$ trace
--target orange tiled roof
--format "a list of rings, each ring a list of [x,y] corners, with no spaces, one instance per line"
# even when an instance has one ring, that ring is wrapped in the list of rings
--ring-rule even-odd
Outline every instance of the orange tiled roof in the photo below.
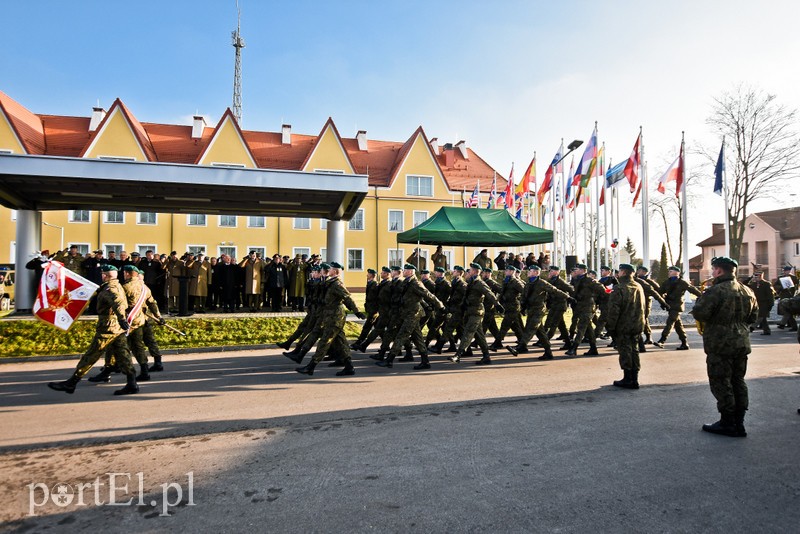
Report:
[[[0,104],[15,127],[29,152],[56,156],[81,157],[113,111],[114,106],[118,106],[129,122],[149,161],[195,164],[230,110],[226,110],[216,127],[205,126],[200,139],[192,139],[192,126],[155,123],[140,123],[120,99],[116,99],[106,116],[93,133],[88,131],[90,118],[40,114],[34,114],[0,91]],[[329,123],[339,138],[356,173],[369,175],[369,187],[390,187],[399,168],[418,135],[422,135],[425,144],[430,148],[430,143],[421,125],[405,142],[368,140],[366,151],[359,150],[357,138],[342,138],[332,119],[328,119],[318,135],[291,133],[291,144],[283,144],[281,132],[239,130],[258,167],[283,170],[300,170],[306,163]],[[451,191],[472,190],[479,181],[481,192],[490,192],[495,170],[472,150],[467,148],[468,159],[464,158],[458,148],[453,148],[453,164],[447,167],[444,147],[440,146],[434,157]],[[506,179],[497,173],[497,191],[502,192],[506,186]],[[38,123],[41,134],[35,133]]]

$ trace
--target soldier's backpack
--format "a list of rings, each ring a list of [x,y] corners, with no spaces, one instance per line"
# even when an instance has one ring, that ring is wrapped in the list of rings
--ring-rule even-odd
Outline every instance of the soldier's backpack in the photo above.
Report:
[[[793,315],[797,315],[800,314],[800,294],[791,298],[780,299],[778,314],[789,313]]]

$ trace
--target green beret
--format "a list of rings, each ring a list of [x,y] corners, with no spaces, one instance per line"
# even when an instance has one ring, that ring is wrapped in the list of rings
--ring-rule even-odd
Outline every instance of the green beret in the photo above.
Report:
[[[556,265],[551,265],[549,269],[551,271],[560,271],[560,267]]]
[[[458,265],[457,265],[453,267],[453,270],[458,271],[464,272],[464,268],[462,266]]]
[[[481,271],[482,269],[481,265],[480,265],[476,263],[470,263],[469,266],[472,269],[477,269],[475,270]]]
[[[343,270],[344,268],[340,263],[333,261],[331,262],[330,263],[330,267],[334,268],[341,269]]]
[[[794,268],[790,265],[787,265],[783,267],[783,271],[790,271]]]
[[[420,271],[420,274],[430,274],[430,271],[426,269],[424,269]]]
[[[668,272],[669,270],[674,271],[676,271],[680,273],[682,271],[681,268],[680,268],[676,266],[671,266],[669,267],[668,268]]]
[[[447,271],[442,267],[437,267],[433,270],[435,270],[435,272],[445,273]]]
[[[738,267],[738,262],[732,258],[726,257],[716,257],[711,260],[711,266],[721,266]]]
[[[639,270],[641,270],[645,272],[649,272],[649,268],[643,265],[640,265],[636,268]]]
[[[136,266],[129,264],[125,264],[122,268],[123,271],[140,273],[141,272]]]
[[[618,269],[621,270],[627,270],[631,272],[633,272],[635,269],[631,264],[623,263],[619,265]]]
[[[606,265],[601,265],[601,270],[612,270],[611,267],[610,267]]]
[[[377,275],[377,271],[373,269],[369,268],[367,270],[368,275],[369,274]]]
[[[115,272],[119,270],[116,266],[109,264],[101,264],[100,268],[102,272]]]
[[[329,270],[331,267],[331,265],[327,263],[324,262],[320,264],[321,271],[322,270]]]
[[[311,267],[311,271],[314,272],[319,272],[321,271],[321,267],[319,265],[315,265]]]
[[[384,265],[381,269],[382,272],[389,273],[391,272],[391,269],[389,267],[385,266]]]
[[[406,269],[415,270],[416,272],[416,266],[412,265],[414,264],[407,263],[403,265],[403,269],[405,270]]]
[[[582,263],[577,263],[575,266],[576,269],[587,269],[587,265]]]
[[[533,264],[529,266],[526,268],[530,271],[541,271],[541,270],[540,266],[536,264]]]
[[[588,274],[592,274],[597,275],[597,272],[594,270],[590,270],[589,269]]]
[[[518,270],[515,266],[511,264],[507,264],[505,267],[505,270],[519,271]]]
[[[482,269],[483,272],[487,272],[492,273],[493,271],[493,269],[489,267],[486,267]]]

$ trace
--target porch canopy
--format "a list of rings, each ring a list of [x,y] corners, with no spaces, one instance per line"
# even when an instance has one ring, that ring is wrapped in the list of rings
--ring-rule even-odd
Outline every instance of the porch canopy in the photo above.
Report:
[[[530,225],[513,217],[504,209],[493,210],[476,208],[443,207],[423,223],[397,235],[397,243],[415,243],[429,245],[458,246],[520,246],[553,242],[553,232]]]

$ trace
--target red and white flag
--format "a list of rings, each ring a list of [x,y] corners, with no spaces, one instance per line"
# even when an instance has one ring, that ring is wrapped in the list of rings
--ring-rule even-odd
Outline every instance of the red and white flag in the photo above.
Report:
[[[636,141],[635,145],[623,171],[629,182],[630,186],[630,192],[633,193],[637,189],[639,177],[638,176],[638,171],[640,164],[640,150],[641,132]]]
[[[33,312],[36,318],[64,331],[68,331],[84,310],[89,303],[90,299],[99,286],[64,267],[62,263],[51,260],[45,264],[33,308]]]
[[[680,195],[683,186],[684,166],[684,160],[683,145],[681,145],[681,149],[678,156],[663,175],[659,178],[657,189],[660,193],[665,194],[667,182],[676,182],[676,197]]]

